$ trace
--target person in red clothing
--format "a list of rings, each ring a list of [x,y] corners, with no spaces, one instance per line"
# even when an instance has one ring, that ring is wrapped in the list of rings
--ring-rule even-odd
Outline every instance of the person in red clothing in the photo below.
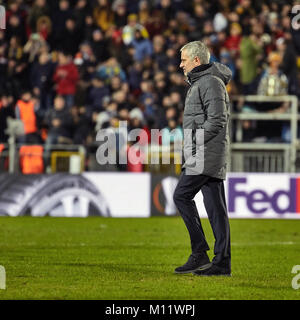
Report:
[[[77,68],[73,62],[71,56],[66,54],[62,52],[58,52],[58,64],[56,68],[53,76],[53,80],[55,84],[56,94],[64,97],[66,104],[66,108],[71,108],[74,103],[74,97],[76,90],[76,86],[79,78],[79,74]]]
[[[230,34],[228,38],[226,40],[224,44],[225,48],[229,50],[230,51],[232,56],[238,56],[241,39],[242,29],[239,23],[232,23],[230,27]]]

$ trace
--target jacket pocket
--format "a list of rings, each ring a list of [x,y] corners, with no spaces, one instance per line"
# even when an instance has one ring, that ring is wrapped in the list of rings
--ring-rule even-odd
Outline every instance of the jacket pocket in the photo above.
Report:
[[[205,114],[203,113],[199,113],[195,115],[194,118],[194,122],[195,128],[200,128],[201,125],[203,125],[206,119],[205,118]]]

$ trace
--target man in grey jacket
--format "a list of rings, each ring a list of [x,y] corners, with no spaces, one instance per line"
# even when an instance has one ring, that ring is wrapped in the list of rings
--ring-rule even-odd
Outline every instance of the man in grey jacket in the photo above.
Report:
[[[184,156],[185,160],[180,178],[173,197],[176,205],[184,221],[190,236],[192,253],[185,264],[175,269],[175,273],[191,273],[208,276],[215,275],[231,275],[230,235],[223,181],[226,176],[226,165],[228,153],[229,137],[228,130],[229,108],[229,98],[225,87],[231,77],[231,71],[226,66],[219,63],[209,63],[210,55],[208,48],[200,41],[192,41],[181,48],[181,67],[187,77],[190,86],[186,96],[183,119],[184,139]],[[214,252],[214,257],[211,264],[206,251],[209,250],[201,224],[197,209],[193,199],[201,189],[205,206],[215,239]]]

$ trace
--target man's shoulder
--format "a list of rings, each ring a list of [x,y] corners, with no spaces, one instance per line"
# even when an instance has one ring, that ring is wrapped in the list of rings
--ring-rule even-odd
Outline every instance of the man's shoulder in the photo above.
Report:
[[[205,74],[196,81],[195,80],[195,85],[198,87],[205,89],[211,88],[220,87],[224,88],[225,86],[224,81],[223,83],[222,79],[215,75],[211,74]]]

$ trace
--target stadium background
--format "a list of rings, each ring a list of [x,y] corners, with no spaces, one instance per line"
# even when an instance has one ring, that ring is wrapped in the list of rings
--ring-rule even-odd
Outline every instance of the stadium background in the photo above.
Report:
[[[131,219],[105,219],[98,228],[94,218],[83,220],[46,219],[34,220],[1,218],[2,256],[1,264],[12,270],[4,298],[149,298],[198,298],[297,299],[296,291],[290,291],[290,268],[299,262],[295,258],[299,252],[298,221],[277,221],[278,218],[300,218],[298,171],[299,171],[298,114],[300,51],[300,31],[292,23],[298,12],[291,12],[297,1],[277,1],[133,0],[77,0],[37,1],[14,0],[0,2],[6,9],[6,29],[0,32],[0,216],[30,215],[79,217],[93,215],[108,217],[131,217]],[[95,155],[100,144],[95,138],[99,129],[109,128],[117,131],[120,121],[128,121],[128,130],[140,128],[148,133],[147,139],[139,142],[141,150],[151,142],[150,129],[160,129],[162,133],[159,145],[154,148],[158,158],[162,158],[166,147],[171,143],[171,155],[174,141],[182,138],[182,118],[186,85],[183,74],[178,67],[180,62],[179,49],[186,43],[195,40],[203,40],[211,51],[211,60],[226,64],[233,71],[233,78],[227,88],[232,102],[230,173],[226,182],[230,218],[271,218],[267,220],[232,220],[234,267],[235,283],[210,282],[211,288],[203,283],[193,292],[188,292],[187,284],[180,280],[170,289],[169,266],[178,264],[178,255],[186,256],[186,235],[179,218],[170,219],[176,212],[171,198],[180,169],[177,164],[141,165],[98,165]],[[93,286],[102,286],[104,278],[114,284],[101,295]],[[172,254],[162,258],[156,243],[162,243]],[[161,291],[151,287],[162,270]],[[96,273],[100,282],[95,285],[93,275],[97,264],[105,274]],[[137,254],[142,246],[150,249],[152,257]],[[200,196],[196,199],[200,215],[206,217]],[[140,273],[135,259],[146,267],[146,276]],[[32,277],[32,270],[46,279],[47,283]],[[96,249],[98,235],[107,245]],[[52,271],[47,267],[54,257],[58,263]],[[168,132],[178,127],[178,136],[169,137]],[[131,290],[135,281],[145,281],[135,290]],[[133,218],[156,216],[146,222]],[[109,251],[116,247],[117,257],[112,257]],[[30,287],[23,283],[23,276],[29,278]],[[251,265],[252,272],[244,268],[245,261]],[[253,259],[262,259],[262,265],[254,264]],[[122,288],[115,284],[115,271]],[[66,290],[72,281],[77,282],[71,290]],[[44,255],[39,255],[36,250],[44,248]],[[85,282],[77,280],[85,273]],[[161,265],[156,264],[158,258],[163,260]],[[208,223],[204,218],[204,227],[208,229]],[[61,235],[67,240],[60,244]],[[56,281],[64,283],[61,288]]]
[[[186,42],[201,39],[207,44],[211,53],[211,62],[216,61],[226,64],[232,70],[233,78],[228,87],[232,103],[230,172],[240,172],[242,178],[244,172],[279,173],[296,173],[299,167],[298,136],[298,110],[300,51],[300,32],[297,27],[296,13],[292,8],[297,5],[296,1],[265,1],[254,3],[248,0],[234,1],[127,1],[122,0],[76,1],[10,1],[3,3],[6,8],[6,30],[0,30],[0,120],[0,171],[10,173],[35,174],[63,172],[78,174],[85,172],[151,172],[153,179],[163,180],[167,177],[156,178],[157,174],[176,177],[180,171],[180,165],[173,163],[182,155],[174,153],[173,144],[182,138],[182,117],[187,83],[179,69],[180,57],[179,50]],[[101,143],[96,139],[99,129],[109,129],[117,131],[120,121],[127,121],[127,130],[142,128],[147,135],[136,144],[147,157],[154,152],[160,160],[160,164],[115,164],[99,165],[95,155]],[[151,197],[152,209],[146,203],[143,211],[162,212],[166,202],[171,203],[170,195],[176,183],[170,178],[169,185],[153,195],[149,184],[147,194]],[[20,197],[9,185],[18,184],[20,189],[24,188],[21,178],[17,178],[21,181],[3,184],[0,197],[3,215],[12,210],[5,199],[12,198],[8,202]],[[294,199],[279,199],[284,213],[298,213]],[[264,188],[270,199],[276,190],[272,189],[276,175],[269,176]],[[125,141],[121,145],[122,137],[117,137],[121,149],[111,150],[118,160],[119,150],[128,150],[133,143]],[[151,140],[151,129],[162,130],[158,147]],[[166,148],[171,152],[171,165],[161,164]],[[286,176],[286,192],[297,194],[297,189],[290,190],[289,183],[290,176]],[[92,202],[91,198],[78,200],[73,192],[73,207],[76,202]],[[18,132],[18,123],[11,120],[16,118],[23,127],[23,131]],[[238,206],[237,212],[255,212]],[[17,206],[10,215],[22,214]],[[32,208],[22,208],[23,213],[31,214]],[[247,184],[248,192],[253,191],[254,186]],[[177,134],[169,136],[170,131],[176,128]],[[267,211],[273,217],[272,205]]]

